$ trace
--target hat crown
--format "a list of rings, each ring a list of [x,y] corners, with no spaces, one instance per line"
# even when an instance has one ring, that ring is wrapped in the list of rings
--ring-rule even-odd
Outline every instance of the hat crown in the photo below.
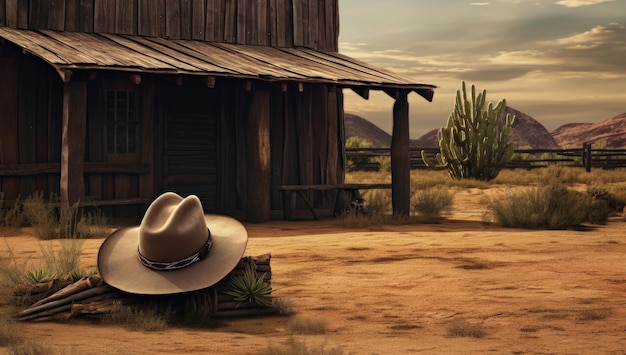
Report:
[[[151,261],[160,262],[170,262],[186,258],[196,253],[206,244],[209,235],[201,203],[197,196],[193,195],[184,198],[174,193],[169,192],[163,194],[152,203],[146,212],[139,227],[139,237],[138,250],[140,254]]]

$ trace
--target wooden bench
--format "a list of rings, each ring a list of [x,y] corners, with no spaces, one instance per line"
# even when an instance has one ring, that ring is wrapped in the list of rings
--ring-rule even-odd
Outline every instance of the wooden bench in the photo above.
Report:
[[[298,195],[302,199],[312,214],[315,220],[319,219],[314,209],[313,205],[309,200],[305,193],[308,191],[336,191],[336,199],[338,198],[341,190],[346,191],[351,193],[363,189],[387,189],[392,187],[392,184],[380,183],[372,183],[368,184],[336,184],[314,185],[284,185],[277,188],[281,191],[283,199],[283,216],[285,220],[292,220],[294,211],[296,207],[296,200]]]

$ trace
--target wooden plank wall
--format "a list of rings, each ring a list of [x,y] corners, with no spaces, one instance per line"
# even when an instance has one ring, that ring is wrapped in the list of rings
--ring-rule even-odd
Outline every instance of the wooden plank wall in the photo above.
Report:
[[[57,74],[48,66],[39,61],[22,59],[7,50],[4,56],[0,56],[0,110],[2,114],[2,128],[0,132],[0,166],[14,166],[18,164],[34,165],[40,163],[50,163],[59,162],[61,154],[60,148],[61,138],[60,120],[62,109],[62,88]],[[23,177],[11,176],[0,176],[0,191],[8,201],[19,197],[25,198],[36,192],[43,192],[46,198],[50,197],[50,193],[59,193],[59,175],[54,173],[30,174],[26,173]]]
[[[55,0],[0,0],[0,26],[16,28],[45,29],[86,32],[111,33],[244,44],[280,47],[306,47],[320,50],[337,51],[339,28],[338,0]]]

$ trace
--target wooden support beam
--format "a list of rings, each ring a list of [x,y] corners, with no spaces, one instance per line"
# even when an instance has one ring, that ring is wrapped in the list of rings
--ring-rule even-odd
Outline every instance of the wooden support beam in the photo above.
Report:
[[[395,89],[387,88],[388,89],[383,89],[384,92],[393,99],[396,100],[398,100],[403,93],[403,91]]]
[[[392,196],[392,201],[393,215],[397,217],[408,217],[410,210],[410,165],[409,142],[409,115],[408,92],[401,92],[393,107],[393,125],[391,149]]]
[[[270,179],[271,175],[270,154],[270,95],[268,91],[262,91],[258,90],[251,93],[250,107],[247,119],[246,130],[246,162],[247,220],[251,222],[264,222],[271,220]]]
[[[62,69],[56,69],[62,81],[65,83],[69,82],[71,78],[72,72],[68,70]]]
[[[365,87],[352,87],[351,90],[363,98],[363,99],[368,100],[369,98],[369,88]]]
[[[216,78],[213,76],[209,76],[205,79],[206,85],[209,88],[214,88],[216,83]]]
[[[246,80],[244,83],[244,90],[247,91],[252,91],[254,88],[254,84],[252,80]]]
[[[129,77],[129,79],[133,84],[138,85],[140,84],[142,80],[141,75],[137,74],[130,74]]]
[[[66,208],[70,205],[84,198],[84,165],[85,149],[87,94],[87,86],[85,82],[72,81],[64,84],[62,123],[61,171],[60,184],[60,195],[62,208]]]
[[[434,90],[419,90],[415,92],[427,100],[427,101],[432,102],[434,95]]]

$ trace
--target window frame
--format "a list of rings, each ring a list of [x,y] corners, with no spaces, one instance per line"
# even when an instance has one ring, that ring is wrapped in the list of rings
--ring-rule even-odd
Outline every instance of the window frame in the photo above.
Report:
[[[119,162],[134,162],[138,160],[140,156],[140,144],[139,144],[141,125],[140,100],[140,93],[136,85],[128,80],[117,78],[105,79],[103,83],[103,121],[102,125],[103,143],[103,153],[106,161]],[[122,137],[127,141],[120,146],[118,139]],[[111,107],[111,101],[109,96],[112,92],[113,98],[113,106]],[[110,127],[113,127],[114,132],[112,138]],[[121,116],[125,116],[123,120],[117,119]],[[122,130],[123,133],[118,134],[118,130]],[[125,106],[119,107],[125,101]],[[125,95],[124,99],[120,94]]]

